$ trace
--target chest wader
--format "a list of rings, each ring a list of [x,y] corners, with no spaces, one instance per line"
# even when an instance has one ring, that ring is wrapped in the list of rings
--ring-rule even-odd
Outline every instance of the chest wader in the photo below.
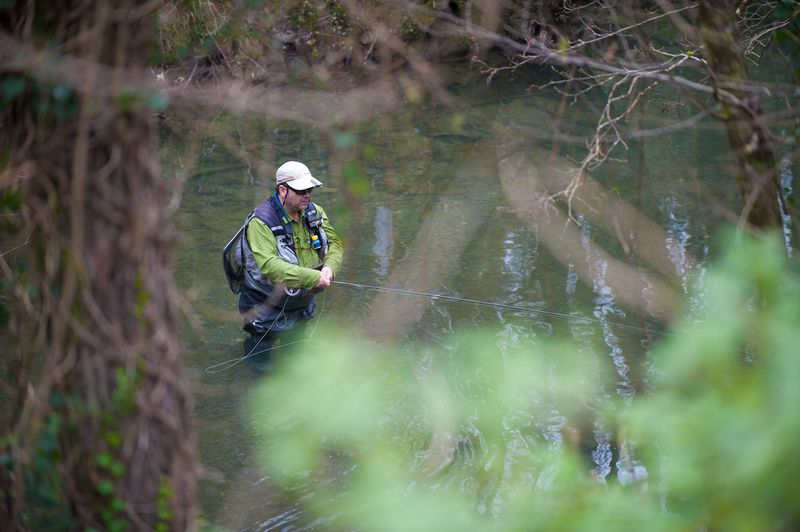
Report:
[[[245,320],[244,330],[250,333],[251,337],[245,340],[245,355],[269,350],[277,335],[282,335],[296,327],[298,321],[304,322],[314,316],[316,291],[303,288],[290,288],[267,279],[261,272],[256,263],[245,232],[241,242],[245,266],[244,271],[243,288],[240,295],[239,309]],[[279,257],[289,263],[299,265],[299,260],[295,249],[291,222],[283,221],[288,218],[276,195],[269,198],[250,215],[262,221],[275,236]],[[301,222],[310,234],[310,244],[317,254],[320,262],[314,267],[320,270],[328,247],[328,239],[322,226],[322,218],[313,203],[309,204],[302,217]]]

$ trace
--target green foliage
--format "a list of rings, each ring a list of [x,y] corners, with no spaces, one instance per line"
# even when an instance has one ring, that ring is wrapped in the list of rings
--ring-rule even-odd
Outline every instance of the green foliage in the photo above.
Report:
[[[170,524],[173,517],[170,506],[170,502],[172,497],[172,490],[168,478],[162,477],[159,487],[158,499],[157,500],[158,522],[155,528],[158,532],[164,531],[165,532],[171,529]]]
[[[403,40],[408,41],[414,41],[420,39],[422,35],[422,31],[420,27],[416,21],[408,17],[404,17],[401,23],[400,32]]]
[[[9,188],[10,189],[4,189],[0,195],[0,207],[7,208],[11,211],[15,212],[19,212],[23,204],[24,200],[22,194]]]
[[[151,63],[163,65],[173,64],[190,57],[199,55],[211,57],[230,49],[232,45],[246,29],[244,24],[233,24],[232,22],[240,9],[256,9],[259,3],[247,2],[243,7],[234,2],[227,1],[215,2],[204,2],[196,0],[174,1],[160,11],[155,23],[158,36],[157,45],[152,54]]]
[[[639,441],[653,442],[647,446],[650,461],[664,463],[662,483],[686,517],[690,517],[699,528],[707,520],[716,529],[741,530],[774,530],[795,528],[800,520],[800,493],[793,479],[800,463],[794,450],[800,438],[800,419],[795,408],[800,402],[800,390],[796,384],[800,369],[794,338],[800,324],[800,282],[796,271],[791,271],[778,240],[765,243],[741,241],[736,250],[725,258],[706,286],[707,324],[683,326],[680,334],[663,347],[662,365],[666,376],[660,392],[641,400],[629,415]]]
[[[348,35],[351,29],[348,15],[346,10],[337,2],[331,1],[329,5],[330,20],[329,23],[333,33],[344,37]]]
[[[15,75],[10,75],[3,80],[2,87],[2,100],[4,105],[6,105],[18,97],[23,91],[26,85],[26,81],[23,77]]]
[[[145,272],[139,269],[134,280],[134,287],[136,298],[136,302],[132,313],[140,320],[144,321],[145,317],[145,309],[150,300],[150,295],[147,289],[144,276],[145,276]]]
[[[17,440],[7,437],[0,444],[0,471],[5,486],[15,484],[12,455],[24,456],[30,453],[29,461],[23,469],[25,502],[23,519],[34,529],[40,529],[46,524],[48,529],[65,530],[73,528],[74,518],[70,510],[62,481],[64,472],[77,457],[76,449],[69,445],[81,438],[80,432],[89,418],[102,415],[101,438],[95,455],[86,457],[90,466],[89,480],[100,503],[98,510],[104,530],[129,530],[130,523],[125,511],[125,502],[118,492],[117,483],[127,474],[127,468],[120,458],[122,443],[120,426],[125,416],[133,412],[138,381],[135,374],[119,368],[116,373],[116,385],[107,408],[100,413],[97,405],[88,405],[77,396],[54,392],[49,401],[50,411],[41,427],[37,430],[30,452]],[[65,464],[65,450],[72,456]],[[89,493],[82,493],[80,497],[88,497]]]
[[[303,0],[289,12],[288,21],[292,27],[300,29],[305,29],[312,32],[318,31],[319,21],[319,16],[318,11],[323,6],[318,2],[313,2],[310,0]]]
[[[359,160],[352,160],[343,164],[341,170],[343,179],[349,188],[358,196],[363,197],[369,193],[370,187],[370,183]]]
[[[119,457],[121,451],[122,441],[120,426],[124,419],[132,414],[135,408],[135,395],[139,385],[138,373],[134,371],[130,372],[120,367],[115,370],[115,387],[108,406],[103,413],[102,426],[102,449],[94,458],[94,473],[92,477],[95,483],[95,488],[105,504],[100,510],[100,515],[106,530],[120,531],[129,529],[129,521],[125,512],[125,500],[117,493],[117,483],[127,472],[126,466]]]
[[[69,86],[59,83],[45,82],[29,78],[16,74],[1,76],[0,91],[0,98],[3,106],[8,106],[21,99],[27,99],[35,112],[37,118],[44,121],[55,122],[71,120],[77,115],[79,104],[78,96]]]
[[[395,530],[563,529],[656,530],[789,530],[800,524],[800,492],[793,478],[800,464],[794,448],[800,438],[799,393],[800,361],[793,346],[800,323],[800,278],[776,241],[736,241],[723,261],[709,272],[700,297],[708,314],[704,322],[679,324],[675,336],[656,348],[653,390],[629,403],[613,400],[603,391],[614,386],[587,347],[549,341],[507,339],[506,333],[485,331],[458,334],[436,348],[422,345],[406,351],[373,345],[346,333],[325,343],[326,348],[294,353],[260,386],[251,401],[254,431],[261,442],[261,459],[273,478],[299,497],[312,516],[334,516],[340,528]],[[618,477],[601,483],[591,475],[588,458],[561,436],[572,426],[580,429],[587,421],[614,428],[621,452]],[[638,482],[628,482],[630,471],[638,472]]]
[[[263,60],[262,54],[270,56],[269,47],[278,51],[286,44],[273,39],[277,35],[292,29],[296,34],[297,38],[294,44],[306,47],[313,56],[319,54],[322,40],[334,48],[341,47],[352,31],[351,16],[342,4],[334,0],[304,0],[287,4],[257,1],[239,2],[224,1],[211,3],[193,0],[168,2],[154,21],[158,41],[151,58],[152,64],[171,65],[189,59],[204,58],[206,64],[226,62],[231,66],[243,61]]]
[[[61,496],[57,471],[60,460],[60,455],[58,439],[61,423],[61,417],[53,412],[48,418],[42,430],[36,438],[33,456],[31,462],[31,467],[26,470],[26,493],[29,499],[35,503],[50,506],[59,505]]]
[[[136,91],[130,87],[124,87],[118,91],[114,99],[114,103],[119,111],[129,113],[134,111],[138,97]]]
[[[22,516],[23,522],[34,528],[42,523],[43,515],[51,528],[62,530],[70,529],[73,522],[68,511],[61,484],[61,468],[62,456],[59,437],[65,426],[65,418],[59,410],[69,400],[62,395],[56,394],[49,400],[54,410],[48,415],[35,435],[30,452],[29,464],[23,470],[23,480],[26,510]],[[19,480],[15,477],[13,456],[23,456],[23,447],[17,437],[5,436],[0,444],[3,451],[0,455],[0,470],[4,485],[11,485]]]
[[[168,100],[164,94],[146,87],[124,86],[114,95],[114,105],[121,113],[141,113],[143,110],[160,112],[167,108]]]

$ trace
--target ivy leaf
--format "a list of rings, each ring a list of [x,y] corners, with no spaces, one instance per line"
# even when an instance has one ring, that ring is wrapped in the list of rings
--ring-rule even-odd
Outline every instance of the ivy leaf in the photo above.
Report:
[[[97,489],[100,494],[106,496],[113,494],[114,490],[114,484],[109,480],[105,479],[98,482]]]
[[[25,79],[19,76],[10,76],[3,79],[2,90],[2,96],[4,103],[9,103],[18,97],[24,89],[26,85]]]
[[[557,48],[558,53],[562,55],[566,55],[568,51],[570,45],[569,40],[565,37],[561,36],[559,40]]]
[[[149,107],[153,110],[159,112],[164,111],[168,106],[168,99],[163,93],[157,92],[150,95],[147,101]]]

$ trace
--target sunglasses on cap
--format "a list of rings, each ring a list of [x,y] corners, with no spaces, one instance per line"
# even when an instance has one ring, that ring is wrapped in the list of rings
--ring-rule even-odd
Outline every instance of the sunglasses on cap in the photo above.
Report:
[[[314,188],[314,187],[302,190],[298,190],[293,188],[286,184],[283,185],[289,190],[300,196],[309,195],[311,194]]]

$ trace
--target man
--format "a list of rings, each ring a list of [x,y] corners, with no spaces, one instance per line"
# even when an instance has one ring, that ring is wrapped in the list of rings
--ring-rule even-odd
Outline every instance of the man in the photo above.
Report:
[[[342,262],[343,250],[341,241],[330,224],[325,211],[311,201],[312,191],[323,184],[313,176],[305,164],[290,160],[276,170],[276,189],[274,195],[265,200],[251,215],[243,242],[245,264],[244,285],[240,295],[239,310],[244,319],[244,329],[251,334],[244,342],[245,355],[258,371],[269,369],[270,349],[279,337],[282,346],[301,338],[305,323],[315,314],[315,295],[330,285]]]

